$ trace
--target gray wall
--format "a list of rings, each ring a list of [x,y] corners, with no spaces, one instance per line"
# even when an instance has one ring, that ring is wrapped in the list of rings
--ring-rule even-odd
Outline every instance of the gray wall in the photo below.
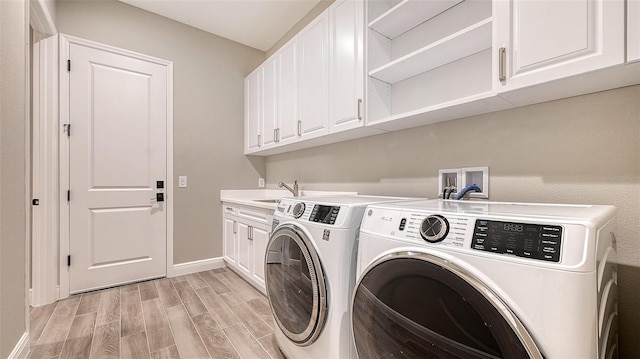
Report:
[[[490,200],[560,203],[612,204],[618,207],[618,262],[624,264],[619,267],[621,348],[625,358],[640,358],[640,242],[640,86],[624,88],[452,121],[273,156],[267,158],[267,187],[274,187],[277,182],[297,179],[302,189],[358,191],[362,194],[437,197],[437,169],[477,166],[490,166]]]
[[[243,120],[244,78],[266,58],[264,52],[239,44],[114,0],[100,1],[57,1],[56,15],[58,31],[64,33],[173,61],[174,69],[174,264],[222,256],[221,227],[221,207],[218,194],[221,189],[235,189],[256,188],[258,177],[265,177],[264,158],[248,158],[243,155]],[[188,175],[189,188],[177,188],[177,175]]]
[[[0,1],[0,357],[5,358],[11,353],[20,338],[26,331],[26,314],[25,289],[26,267],[25,263],[26,253],[26,195],[25,190],[26,178],[25,174],[26,118],[26,46],[28,39],[27,9],[24,1]]]

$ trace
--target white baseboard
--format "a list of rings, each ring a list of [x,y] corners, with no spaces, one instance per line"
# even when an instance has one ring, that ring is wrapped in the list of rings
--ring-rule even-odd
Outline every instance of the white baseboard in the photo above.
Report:
[[[29,333],[25,332],[20,339],[12,351],[6,359],[26,359],[29,353],[30,348],[29,343]]]
[[[225,263],[222,257],[215,257],[217,258],[212,258],[201,260],[183,263],[173,265],[173,270],[172,277],[205,271],[213,269],[221,268],[225,267]]]

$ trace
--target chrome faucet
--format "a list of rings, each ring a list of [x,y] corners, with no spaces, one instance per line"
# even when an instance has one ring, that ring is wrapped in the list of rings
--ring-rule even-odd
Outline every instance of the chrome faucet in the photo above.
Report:
[[[294,195],[292,196],[297,197],[299,196],[299,192],[297,180],[295,180],[293,186],[293,188],[289,187],[288,185],[283,182],[279,182],[278,185],[279,188],[283,188],[283,187],[290,191]]]

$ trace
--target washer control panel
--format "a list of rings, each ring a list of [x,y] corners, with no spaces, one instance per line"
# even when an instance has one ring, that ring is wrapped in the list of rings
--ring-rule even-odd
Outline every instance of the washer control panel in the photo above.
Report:
[[[548,225],[510,222],[476,219],[471,246],[472,249],[497,253],[513,255],[520,257],[556,262],[560,262],[560,252],[563,228],[557,225]]]
[[[293,213],[294,218],[299,218],[304,214],[306,207],[305,203],[304,202],[300,202],[296,204],[295,205],[293,209]]]
[[[420,234],[425,241],[432,243],[436,243],[441,241],[447,236],[449,229],[449,225],[448,221],[444,216],[438,215],[430,215],[422,220],[420,227]]]
[[[340,210],[340,206],[333,206],[321,205],[315,204],[309,218],[309,221],[322,223],[331,225],[335,224],[336,219]]]
[[[390,234],[400,236],[412,240],[428,243],[461,248],[463,247],[468,234],[472,229],[473,222],[465,217],[448,215],[432,214],[426,215],[422,213],[408,212],[403,212],[399,218],[399,223],[395,229],[390,228]],[[385,220],[388,218],[384,216],[380,219]],[[388,217],[390,221],[392,217]]]

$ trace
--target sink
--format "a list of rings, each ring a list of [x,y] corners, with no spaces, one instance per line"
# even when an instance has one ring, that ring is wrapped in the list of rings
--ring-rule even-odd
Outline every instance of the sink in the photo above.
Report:
[[[278,199],[256,199],[252,201],[267,203],[278,203],[281,201]]]

